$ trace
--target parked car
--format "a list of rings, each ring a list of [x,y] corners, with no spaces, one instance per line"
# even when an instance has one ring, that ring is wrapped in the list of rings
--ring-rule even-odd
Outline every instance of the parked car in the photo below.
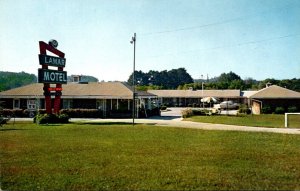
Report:
[[[219,104],[215,104],[214,107],[214,108],[222,110],[220,109],[237,109],[239,108],[239,104],[238,103],[234,103],[234,102],[230,100],[231,101],[224,101]]]

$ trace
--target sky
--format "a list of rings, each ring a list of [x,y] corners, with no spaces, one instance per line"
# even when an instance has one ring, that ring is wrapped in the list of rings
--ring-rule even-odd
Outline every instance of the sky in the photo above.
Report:
[[[102,81],[126,81],[133,70],[133,59],[134,47],[130,42],[132,37],[136,32],[136,52],[135,69],[145,72],[152,70],[158,71],[175,69],[183,67],[195,79],[218,76],[222,73],[234,72],[244,79],[251,77],[257,80],[263,80],[267,78],[284,79],[300,78],[300,0],[294,0],[75,0],[0,0],[0,71],[25,72],[36,74],[40,67],[38,59],[39,50],[38,41],[58,40],[58,49],[65,53],[66,61],[65,71],[70,75],[91,75]]]

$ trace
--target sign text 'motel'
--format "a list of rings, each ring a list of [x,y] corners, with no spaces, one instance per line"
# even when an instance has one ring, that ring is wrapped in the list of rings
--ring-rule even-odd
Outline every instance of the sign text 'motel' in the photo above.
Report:
[[[67,82],[67,72],[65,71],[60,71],[44,69],[39,69],[38,72],[38,82],[41,83],[49,83],[62,84],[66,84]]]
[[[39,61],[40,65],[46,65],[58,67],[65,67],[66,61],[66,59],[64,58],[57,57],[41,54],[39,54]]]

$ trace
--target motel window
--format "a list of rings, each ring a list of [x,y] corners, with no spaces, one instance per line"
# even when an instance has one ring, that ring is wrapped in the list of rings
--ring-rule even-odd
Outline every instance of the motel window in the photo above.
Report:
[[[17,108],[16,109],[20,108],[20,100],[18,99],[14,99],[13,104],[13,108]]]
[[[36,107],[36,101],[34,100],[27,100],[27,109],[29,109],[34,110]]]
[[[69,99],[63,99],[63,109],[69,109],[73,107],[73,100]]]

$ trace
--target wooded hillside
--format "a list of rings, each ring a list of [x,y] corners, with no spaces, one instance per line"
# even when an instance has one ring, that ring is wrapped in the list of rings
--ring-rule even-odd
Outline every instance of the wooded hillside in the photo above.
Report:
[[[13,72],[0,71],[0,91],[3,91],[19,87],[34,83],[38,82],[37,81],[37,76],[33,74],[30,74],[25,72],[21,72],[17,73]],[[84,82],[97,82],[100,81],[96,78],[92,76],[86,75],[81,75],[81,81]],[[68,81],[72,81],[70,76],[68,76]]]
[[[8,72],[0,71],[0,91],[2,91],[18,87],[26,85],[37,82],[37,77],[33,74],[31,74],[23,72],[16,73],[12,72]]]

